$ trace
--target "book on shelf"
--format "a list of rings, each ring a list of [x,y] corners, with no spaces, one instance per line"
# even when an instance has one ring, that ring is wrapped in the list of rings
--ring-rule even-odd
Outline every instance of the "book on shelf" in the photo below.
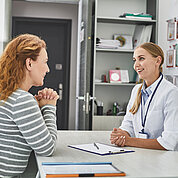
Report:
[[[109,70],[109,75],[110,83],[123,83],[121,82],[125,83],[129,83],[129,79],[128,70]]]
[[[136,19],[143,20],[152,20],[152,15],[143,13],[125,13],[122,15],[118,17],[122,17],[130,19],[135,19],[138,20]]]
[[[144,31],[144,25],[136,25],[135,28],[133,38],[133,44],[134,48],[135,48],[141,44],[141,36],[143,35]]]
[[[144,29],[144,34],[141,40],[142,40],[142,43],[149,42],[150,42],[152,31],[152,25],[146,25]]]
[[[134,49],[138,46],[146,42],[150,42],[152,31],[152,25],[136,25],[133,37],[133,43]]]

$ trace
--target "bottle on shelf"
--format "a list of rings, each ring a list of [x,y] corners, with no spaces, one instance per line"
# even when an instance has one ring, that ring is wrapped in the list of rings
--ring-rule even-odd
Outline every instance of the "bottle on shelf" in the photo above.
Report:
[[[113,115],[117,116],[116,115],[119,113],[119,104],[116,102],[114,102],[113,105]]]

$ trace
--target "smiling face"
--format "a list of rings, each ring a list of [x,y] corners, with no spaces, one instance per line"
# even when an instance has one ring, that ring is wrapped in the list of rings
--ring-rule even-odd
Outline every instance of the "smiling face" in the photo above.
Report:
[[[135,50],[133,59],[134,61],[134,69],[138,74],[140,79],[146,80],[145,81],[147,86],[151,85],[159,76],[159,69],[161,62],[161,58],[160,56],[156,57],[154,57],[146,50],[140,47]]]
[[[49,72],[49,68],[47,63],[48,61],[48,56],[45,48],[42,48],[36,61],[31,60],[30,63],[31,67],[30,76],[32,82],[32,86],[42,86],[44,82],[43,81],[46,74],[47,73]]]

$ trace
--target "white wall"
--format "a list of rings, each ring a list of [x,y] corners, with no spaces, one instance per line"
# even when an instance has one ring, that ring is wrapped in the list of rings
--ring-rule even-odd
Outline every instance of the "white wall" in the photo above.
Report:
[[[51,18],[72,19],[72,25],[71,46],[71,56],[70,77],[70,85],[69,114],[69,129],[74,129],[75,127],[75,106],[76,86],[76,76],[77,46],[77,31],[78,25],[77,27],[78,21],[78,5],[76,4],[68,4],[48,3],[39,3],[33,2],[17,1],[13,1],[12,8],[12,16],[34,17],[43,18]]]
[[[2,53],[3,47],[3,41],[4,27],[4,16],[5,4],[5,0],[1,0],[0,7],[0,53]]]
[[[167,40],[167,23],[166,21],[175,17],[178,17],[178,1],[176,0],[159,0],[159,15],[158,32],[158,43],[162,48],[164,51],[165,57],[166,59],[166,50],[167,50],[170,43]],[[166,62],[164,62],[164,66],[163,71],[164,74],[178,74],[178,69],[173,68],[168,69],[167,70],[165,66]]]
[[[0,3],[0,56],[2,52],[5,44],[9,41],[11,28],[10,26],[11,24],[11,0],[1,0]]]

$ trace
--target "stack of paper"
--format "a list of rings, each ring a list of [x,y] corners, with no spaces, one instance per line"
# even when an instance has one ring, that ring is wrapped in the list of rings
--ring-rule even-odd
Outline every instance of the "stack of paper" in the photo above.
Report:
[[[90,143],[92,144],[88,144],[74,145],[69,145],[68,147],[74,148],[79,150],[84,151],[95,154],[102,155],[100,156],[115,154],[119,154],[124,153],[133,152],[135,151],[125,149],[121,147],[109,145],[104,144],[100,143]]]
[[[97,39],[97,42],[96,46],[97,48],[106,49],[116,49],[120,46],[120,42],[117,40],[109,40],[101,39]]]

